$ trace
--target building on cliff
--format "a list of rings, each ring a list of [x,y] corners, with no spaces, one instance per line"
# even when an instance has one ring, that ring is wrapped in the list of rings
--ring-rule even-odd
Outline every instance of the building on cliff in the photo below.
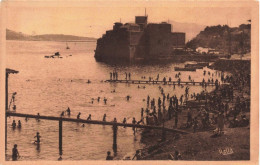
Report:
[[[135,23],[127,23],[123,24],[119,22],[114,23],[113,30],[108,30],[102,37],[97,40],[97,44],[95,52],[95,57],[97,61],[111,61],[117,60],[130,61],[139,59],[150,60],[154,60],[158,59],[169,58],[173,56],[172,51],[175,48],[181,48],[185,47],[185,33],[180,33],[172,32],[171,24],[165,22],[159,23],[148,23],[148,16],[135,16]]]

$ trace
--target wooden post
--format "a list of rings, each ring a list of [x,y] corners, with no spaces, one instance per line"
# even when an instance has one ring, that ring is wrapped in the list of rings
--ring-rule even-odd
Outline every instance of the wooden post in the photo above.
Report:
[[[7,157],[7,114],[5,109],[5,154]]]
[[[62,119],[60,119],[59,122],[59,153],[61,157],[62,154]]]
[[[117,125],[114,124],[113,127],[113,150],[116,154],[117,150],[117,128],[118,130]]]
[[[7,154],[7,114],[6,114],[8,106],[8,73],[6,73],[5,81],[6,79],[5,86],[5,154]]]
[[[6,75],[5,82],[6,80],[5,85],[5,108],[7,111],[8,107],[8,73],[6,73]]]

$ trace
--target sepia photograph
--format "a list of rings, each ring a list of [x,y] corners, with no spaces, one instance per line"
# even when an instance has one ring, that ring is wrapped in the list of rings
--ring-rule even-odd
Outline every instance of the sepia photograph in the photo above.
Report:
[[[169,164],[188,161],[186,164],[192,164],[200,161],[212,163],[217,162],[224,164],[242,161],[246,164],[258,164],[259,104],[259,65],[258,1],[197,2],[191,1],[182,2],[178,1],[63,1],[6,1],[1,1],[1,28],[0,56],[1,80],[0,120],[1,130],[1,165],[13,162],[54,161],[60,162],[75,161],[104,161],[104,164],[113,161],[133,162],[138,161],[165,161]]]

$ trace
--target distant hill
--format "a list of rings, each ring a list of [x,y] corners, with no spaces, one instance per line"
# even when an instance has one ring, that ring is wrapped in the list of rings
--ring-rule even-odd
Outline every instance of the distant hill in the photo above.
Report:
[[[244,52],[242,53],[250,52],[251,41],[251,24],[242,24],[238,27],[230,27],[226,25],[208,26],[202,31],[193,39],[186,44],[187,47],[190,48],[194,49],[198,47],[211,48],[223,51],[223,52],[228,53],[230,47],[232,55],[233,54],[235,53],[239,53]]]
[[[16,32],[8,29],[6,29],[6,39],[9,40],[32,40],[31,36],[29,35],[24,34],[20,32]]]
[[[186,42],[194,38],[198,34],[206,27],[205,25],[201,25],[194,23],[182,23],[170,20],[169,23],[172,24],[172,31],[175,32],[185,32],[186,34]]]
[[[8,29],[6,31],[6,39],[9,40],[20,40],[37,41],[95,41],[96,39],[97,38],[84,37],[71,35],[57,34],[52,34],[34,35],[28,35],[20,32],[16,32]]]

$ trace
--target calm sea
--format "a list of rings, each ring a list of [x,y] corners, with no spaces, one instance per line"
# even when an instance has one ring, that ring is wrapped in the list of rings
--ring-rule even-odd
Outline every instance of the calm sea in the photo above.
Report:
[[[131,72],[132,79],[141,79],[141,76],[152,77],[156,77],[159,72],[161,78],[171,76],[174,81],[175,77],[174,67],[185,65],[176,63],[143,65],[139,64],[133,65],[110,65],[103,63],[96,62],[94,58],[95,42],[68,42],[70,49],[66,49],[66,42],[30,41],[7,41],[7,67],[18,70],[19,74],[9,75],[9,101],[13,92],[17,92],[15,103],[17,107],[16,113],[36,114],[58,116],[70,106],[71,112],[71,118],[76,118],[77,113],[81,111],[81,118],[86,119],[90,113],[93,119],[98,120],[102,120],[103,114],[107,113],[107,121],[111,121],[116,117],[118,121],[122,121],[125,116],[128,122],[132,122],[132,118],[140,119],[140,112],[142,107],[146,107],[146,98],[148,94],[156,99],[160,96],[159,85],[145,85],[145,89],[142,88],[138,89],[136,84],[113,84],[102,82],[109,78],[109,73],[116,69],[119,74],[119,79],[125,79],[125,72]],[[59,158],[58,139],[58,122],[42,120],[38,123],[34,119],[30,119],[26,122],[24,118],[10,117],[8,120],[8,142],[7,159],[10,158],[12,148],[14,144],[18,144],[18,149],[21,156],[20,160],[56,160]],[[63,160],[105,160],[107,150],[112,152],[113,133],[111,126],[89,125],[81,127],[82,124],[63,122]],[[133,153],[138,149],[144,146],[140,141],[140,129],[135,138],[131,128],[119,128],[118,133],[118,151],[116,159],[121,159],[127,154]],[[176,86],[176,90],[171,86],[163,86],[165,93],[179,97],[185,92],[185,87],[183,88]],[[200,81],[204,71],[202,69],[195,72],[182,72],[181,77],[182,80],[188,80],[188,74],[196,81]],[[22,130],[16,129],[12,131],[11,124],[13,120],[21,120],[22,124]],[[40,132],[42,142],[39,149],[33,143],[36,132]],[[49,59],[44,57],[55,53],[59,51],[63,58]],[[203,87],[194,86],[190,86],[190,92],[199,93]],[[108,98],[106,106],[103,101],[97,102],[97,97]],[[127,95],[131,96],[130,102],[125,99]],[[207,87],[208,92],[214,87]],[[93,105],[91,102],[92,98],[95,99]],[[90,79],[90,84],[86,83]],[[210,77],[206,76],[206,80]]]

